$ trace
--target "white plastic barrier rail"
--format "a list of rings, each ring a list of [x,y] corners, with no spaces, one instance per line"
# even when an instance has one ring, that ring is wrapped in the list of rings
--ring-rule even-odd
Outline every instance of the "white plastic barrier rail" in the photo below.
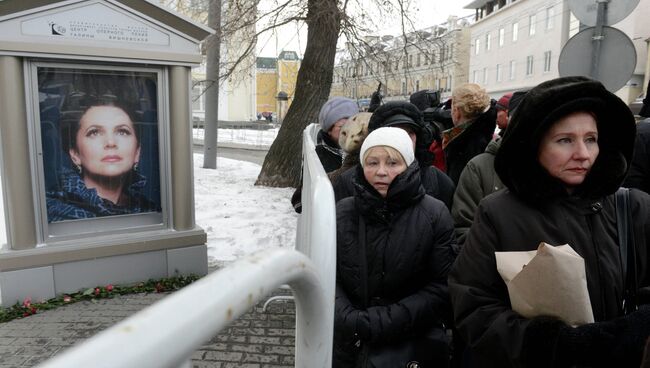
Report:
[[[85,342],[62,353],[38,367],[43,368],[92,367],[121,368],[191,368],[190,356],[199,347],[281,285],[288,284],[294,292],[296,309],[295,367],[331,368],[333,332],[336,256],[335,205],[332,187],[316,155],[312,125],[303,132],[303,210],[298,226],[299,236],[296,240],[296,249],[271,249],[253,254],[203,278],[91,338]]]

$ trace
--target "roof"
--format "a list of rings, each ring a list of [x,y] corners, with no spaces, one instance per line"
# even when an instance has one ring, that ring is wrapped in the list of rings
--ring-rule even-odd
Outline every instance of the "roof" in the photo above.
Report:
[[[494,0],[475,0],[463,7],[465,9],[478,9],[482,7],[488,3],[489,2]]]
[[[188,36],[199,41],[214,33],[214,30],[177,13],[167,9],[149,0],[114,0],[113,2],[120,3],[157,21],[171,27]],[[5,0],[0,2],[0,18],[15,13],[24,12],[46,6],[50,7],[55,4],[60,3],[66,3],[61,5],[68,5],[74,3],[86,2],[91,0],[79,0],[75,1],[65,0]],[[107,0],[102,0],[105,2],[111,2]]]
[[[256,67],[259,69],[276,69],[277,67],[277,62],[276,58],[268,57],[257,57],[256,60]]]
[[[278,57],[278,59],[283,60],[299,61],[299,58],[296,52],[294,51],[282,51]]]

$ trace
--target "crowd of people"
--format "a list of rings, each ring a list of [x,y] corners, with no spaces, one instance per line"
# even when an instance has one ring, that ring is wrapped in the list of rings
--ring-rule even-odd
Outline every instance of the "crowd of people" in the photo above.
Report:
[[[318,117],[321,127],[316,150],[327,172],[339,171],[346,155],[355,155],[355,164],[331,177],[337,203],[337,263],[333,367],[631,367],[650,366],[644,353],[650,330],[650,246],[650,113],[639,123],[627,105],[597,81],[583,77],[563,77],[541,83],[528,91],[513,91],[494,101],[478,84],[466,83],[453,88],[450,100],[430,102],[431,93],[417,93],[408,101],[383,102],[376,96],[360,148],[346,153],[339,144],[346,123],[360,113],[355,101],[339,96],[325,102]],[[513,306],[508,285],[497,266],[497,253],[535,252],[542,242],[555,247],[568,244],[583,261],[592,323],[571,324],[553,311],[537,315],[526,314]]]

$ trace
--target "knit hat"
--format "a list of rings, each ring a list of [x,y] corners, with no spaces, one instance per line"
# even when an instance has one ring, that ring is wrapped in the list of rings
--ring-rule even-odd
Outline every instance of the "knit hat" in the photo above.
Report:
[[[382,127],[405,125],[410,126],[416,134],[419,134],[423,128],[424,124],[422,118],[422,114],[418,108],[410,102],[402,101],[389,101],[378,108],[373,114],[370,119],[368,127],[369,132]]]
[[[348,118],[358,113],[359,109],[356,103],[350,99],[342,97],[334,97],[327,101],[322,107],[319,114],[318,120],[323,131],[328,132],[337,121],[343,118]]]
[[[413,143],[408,134],[403,129],[392,127],[382,127],[373,131],[367,136],[362,145],[359,155],[362,168],[365,164],[363,159],[365,152],[371,148],[379,146],[387,146],[393,148],[399,152],[408,167],[414,160]]]
[[[497,101],[496,105],[496,109],[499,110],[508,110],[509,108],[509,103],[513,93],[506,93]]]

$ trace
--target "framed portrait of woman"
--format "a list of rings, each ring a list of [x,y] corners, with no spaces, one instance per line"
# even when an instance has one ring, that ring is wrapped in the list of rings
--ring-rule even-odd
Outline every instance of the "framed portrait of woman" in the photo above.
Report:
[[[162,68],[33,62],[29,64],[32,90],[30,96],[33,108],[33,138],[35,190],[37,194],[43,241],[50,242],[101,233],[125,232],[165,227],[167,222],[166,179],[168,170],[163,164],[167,145],[165,108],[166,82]]]

